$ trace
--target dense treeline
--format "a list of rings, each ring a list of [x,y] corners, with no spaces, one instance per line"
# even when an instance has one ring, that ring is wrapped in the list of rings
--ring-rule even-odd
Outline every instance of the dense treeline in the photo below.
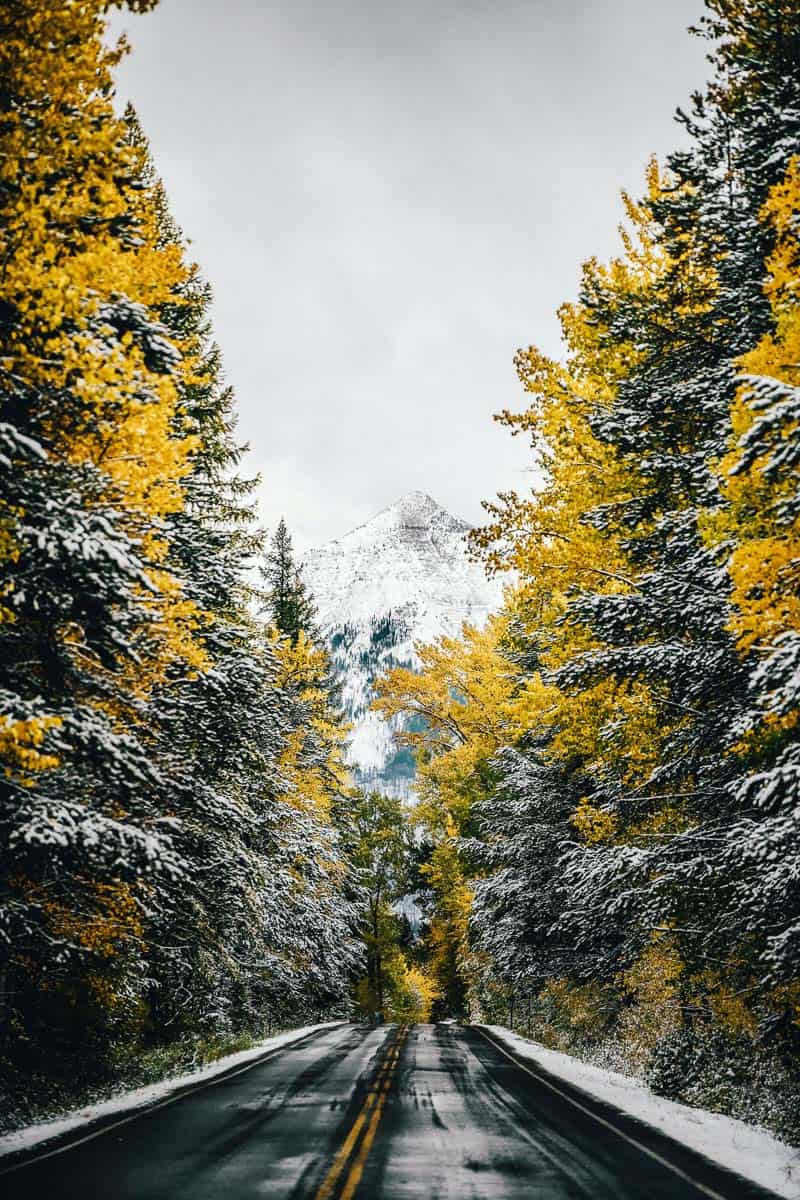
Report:
[[[260,549],[247,482],[239,474],[233,403],[208,326],[209,289],[187,256],[134,114],[114,115],[111,73],[122,51],[104,44],[105,1],[10,0],[0,15],[0,736],[0,1056],[6,1076],[25,1083],[6,1110],[19,1119],[38,1076],[51,1093],[119,1074],[150,1045],[242,1036],[325,1009],[345,996],[360,955],[354,933],[359,899],[336,826],[347,784],[341,751],[344,735],[309,602],[294,607],[291,626],[273,588],[259,594],[247,582]],[[153,7],[147,0],[129,0],[134,11]]]
[[[415,926],[421,913],[413,906],[410,911],[417,920],[412,924],[408,914],[409,902],[420,888],[419,866],[425,852],[416,842],[404,802],[395,797],[376,793],[364,793],[350,799],[346,846],[364,895],[361,931],[365,949],[365,972],[356,982],[353,993],[355,1014],[362,1019],[405,1023],[428,1021],[439,994],[426,960],[426,949]]]
[[[608,265],[586,263],[579,299],[561,310],[566,359],[555,363],[534,348],[519,352],[516,365],[530,406],[500,418],[513,432],[529,436],[543,483],[528,498],[509,493],[488,507],[490,520],[473,541],[490,566],[519,573],[503,612],[488,628],[425,650],[423,676],[397,671],[383,687],[383,708],[424,715],[428,730],[418,735],[423,813],[452,881],[437,911],[449,947],[454,1004],[506,1020],[525,1018],[542,1038],[641,1072],[669,1095],[750,1115],[797,1133],[800,1056],[800,829],[798,825],[800,636],[800,5],[796,0],[710,0],[699,32],[711,41],[714,79],[680,117],[688,146],[649,170],[643,198],[627,199],[623,254]]]

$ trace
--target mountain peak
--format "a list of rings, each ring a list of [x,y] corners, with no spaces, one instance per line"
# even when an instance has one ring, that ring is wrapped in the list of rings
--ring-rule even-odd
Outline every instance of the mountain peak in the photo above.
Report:
[[[307,554],[303,569],[318,607],[321,623],[328,628],[403,610],[416,610],[415,635],[430,639],[444,631],[457,631],[462,620],[482,616],[499,602],[500,589],[496,582],[487,580],[482,568],[469,560],[465,539],[470,523],[452,515],[426,493],[412,489],[362,525]]]
[[[347,754],[360,779],[387,789],[399,780],[408,784],[408,763],[400,770],[403,753],[394,744],[394,728],[369,708],[375,679],[391,666],[419,667],[416,643],[429,643],[443,635],[457,635],[464,620],[481,626],[502,601],[501,581],[487,578],[481,566],[469,558],[465,537],[471,525],[448,512],[427,493],[412,489],[362,525],[309,553],[303,571],[316,603],[321,624],[330,639],[333,665],[342,685],[342,701],[354,726]]]
[[[414,531],[430,531],[435,528],[464,533],[470,528],[468,523],[452,515],[441,505],[427,493],[417,490],[411,490],[380,511],[363,525],[338,540],[344,543],[365,534],[373,535],[379,531],[394,529],[407,536],[414,536]]]
[[[398,523],[427,523],[432,514],[446,511],[429,494],[416,490],[411,490],[403,495],[381,512],[378,516],[390,514],[397,518]]]
[[[451,514],[428,494],[418,490],[412,490],[404,494],[365,523],[336,540],[335,545],[352,548],[357,543],[367,542],[371,544],[376,538],[397,537],[402,543],[426,541],[437,543],[452,536],[462,538],[471,528],[469,523]]]

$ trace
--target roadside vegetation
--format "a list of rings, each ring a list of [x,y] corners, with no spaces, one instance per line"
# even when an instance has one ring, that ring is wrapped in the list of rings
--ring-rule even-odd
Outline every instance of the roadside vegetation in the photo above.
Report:
[[[713,78],[680,117],[684,148],[648,168],[640,197],[625,196],[620,257],[584,265],[578,300],[562,306],[563,361],[529,347],[516,355],[524,406],[497,419],[530,444],[537,489],[496,498],[471,545],[490,571],[513,571],[504,606],[485,626],[419,649],[422,670],[396,669],[380,684],[379,711],[405,720],[405,743],[416,759],[417,805],[353,789],[344,763],[347,734],[327,649],[284,522],[268,540],[255,521],[253,482],[243,474],[235,406],[209,322],[210,291],[175,220],[136,114],[115,111],[112,75],[125,49],[106,44],[107,1],[8,0],[0,15],[0,1020],[1,1119],[8,1128],[240,1049],[275,1030],[339,1015],[403,1023],[448,1017],[502,1022],[549,1045],[643,1077],[661,1094],[761,1122],[792,1139],[800,1130],[800,0],[709,0],[698,33],[708,39]],[[144,13],[155,0],[117,4]]]
[[[505,494],[487,505],[487,524],[473,534],[472,547],[490,569],[516,572],[502,612],[488,626],[422,649],[422,674],[397,669],[382,682],[378,707],[385,715],[422,718],[425,728],[406,736],[418,759],[419,818],[431,843],[429,955],[435,981],[453,1012],[512,1025],[553,1046],[644,1077],[663,1095],[762,1122],[790,1138],[800,1138],[800,807],[800,599],[800,7],[796,0],[709,0],[698,32],[709,41],[713,78],[679,118],[685,146],[647,171],[642,196],[624,198],[621,256],[585,264],[578,300],[560,309],[565,355],[555,362],[530,346],[515,358],[526,405],[497,419],[529,442],[540,484],[528,495]]]
[[[0,555],[0,1043],[4,1121],[20,1124],[59,1101],[81,1098],[116,1081],[130,1083],[245,1043],[271,1026],[304,1023],[322,1011],[347,1011],[349,986],[360,961],[358,888],[344,854],[337,817],[349,785],[341,758],[345,731],[329,678],[327,655],[294,572],[285,528],[268,547],[255,524],[252,481],[241,475],[235,408],[208,320],[210,293],[175,222],[134,112],[120,116],[113,107],[113,71],[124,50],[105,43],[105,1],[10,0],[0,15]],[[264,588],[252,587],[257,562],[263,561]]]

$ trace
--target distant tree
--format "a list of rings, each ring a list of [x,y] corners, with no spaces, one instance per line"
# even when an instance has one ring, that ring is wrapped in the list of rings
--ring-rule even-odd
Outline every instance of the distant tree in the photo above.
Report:
[[[397,798],[374,792],[355,794],[350,801],[345,836],[350,860],[356,868],[364,896],[363,919],[361,934],[366,950],[366,974],[356,987],[356,1004],[368,1016],[378,1011],[384,1019],[393,1019],[398,1005],[402,1008],[406,1000],[408,965],[399,946],[405,924],[394,908],[409,888],[409,864],[413,840],[410,826],[401,801]]]
[[[259,572],[266,586],[264,610],[279,631],[296,644],[301,631],[312,640],[318,640],[319,636],[316,621],[316,610],[313,599],[301,575],[301,565],[295,564],[291,536],[282,517],[267,550]]]

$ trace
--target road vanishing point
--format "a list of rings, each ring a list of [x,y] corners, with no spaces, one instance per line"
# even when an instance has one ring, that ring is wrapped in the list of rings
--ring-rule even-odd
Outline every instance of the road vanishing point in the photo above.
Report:
[[[770,1194],[526,1062],[519,1062],[480,1028],[447,1024],[369,1027],[349,1024],[324,1029],[153,1107],[75,1136],[75,1141],[45,1149],[0,1170],[2,1200],[313,1200],[731,1200],[765,1200]]]

